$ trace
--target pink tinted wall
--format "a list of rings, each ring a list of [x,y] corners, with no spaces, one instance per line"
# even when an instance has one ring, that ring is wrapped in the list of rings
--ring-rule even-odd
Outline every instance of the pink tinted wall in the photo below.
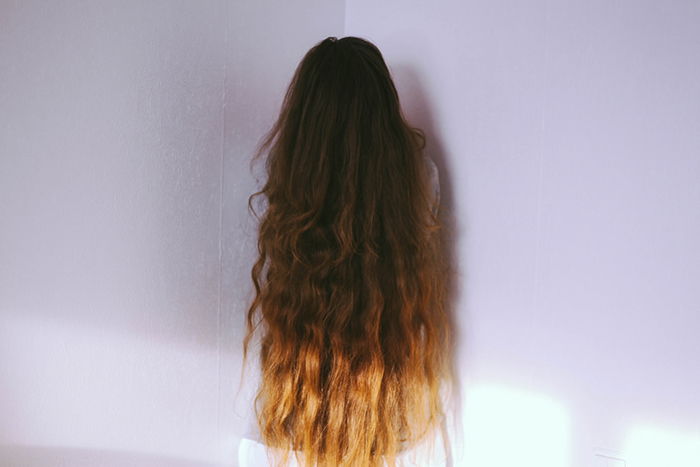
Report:
[[[348,0],[345,34],[365,37],[379,45],[395,77],[408,119],[428,132],[428,152],[440,168],[446,224],[454,229],[454,260],[458,270],[455,310],[458,326],[462,407],[456,408],[453,447],[456,465],[503,466],[621,466],[700,465],[700,159],[700,6],[697,2],[605,1],[568,2],[532,1],[417,2]]]
[[[76,2],[0,1],[0,304],[0,465],[142,466],[235,465],[237,441],[245,426],[247,398],[254,381],[248,381],[236,400],[243,304],[251,287],[247,271],[255,244],[243,226],[249,221],[245,204],[256,183],[247,166],[254,143],[271,123],[289,77],[306,49],[328,34],[342,34],[344,9],[342,1],[236,2],[218,1],[202,2],[176,1]]]
[[[273,122],[294,67],[311,45],[328,35],[361,35],[377,43],[392,69],[409,119],[428,132],[428,153],[439,164],[445,221],[453,228],[461,399],[452,433],[454,465],[505,466],[620,466],[697,465],[700,436],[698,317],[700,162],[699,8],[691,2],[675,2],[671,8],[652,2],[440,2],[315,1],[295,2],[2,2],[0,6],[0,301],[0,463],[28,465],[203,465],[234,462],[237,441],[248,422],[256,378],[254,357],[240,389],[242,315],[250,295],[249,270],[254,254],[254,227],[244,204],[258,183],[248,171],[248,159],[259,138]]]

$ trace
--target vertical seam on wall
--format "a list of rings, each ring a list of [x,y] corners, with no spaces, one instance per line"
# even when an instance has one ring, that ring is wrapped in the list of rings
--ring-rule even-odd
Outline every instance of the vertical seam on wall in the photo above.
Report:
[[[224,2],[224,33],[223,74],[221,96],[221,137],[219,177],[219,220],[218,243],[219,264],[218,279],[218,291],[217,322],[216,326],[217,332],[217,374],[216,378],[217,384],[217,401],[216,405],[217,435],[217,441],[221,441],[221,361],[222,333],[221,324],[222,302],[223,260],[223,236],[224,172],[226,125],[227,76],[227,58],[229,35],[229,27],[228,2]]]
[[[343,29],[342,34],[344,37],[347,33],[347,28],[348,30],[347,23],[348,13],[347,15],[348,7],[348,0],[344,0],[343,3],[343,18],[342,25]]]
[[[542,99],[540,103],[540,140],[538,162],[538,174],[536,204],[536,235],[535,254],[533,270],[533,277],[532,306],[530,322],[530,337],[532,340],[539,299],[539,294],[541,279],[541,270],[542,242],[543,230],[542,225],[543,209],[544,163],[545,125],[545,105],[547,88],[546,83],[549,53],[549,37],[548,33],[549,15],[548,2],[545,0],[544,5],[543,49],[542,68]],[[534,371],[531,375],[531,386],[534,381]]]

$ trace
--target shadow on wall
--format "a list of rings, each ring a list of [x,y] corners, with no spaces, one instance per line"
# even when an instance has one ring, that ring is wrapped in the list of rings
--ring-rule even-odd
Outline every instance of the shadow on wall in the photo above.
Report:
[[[572,467],[575,438],[573,416],[568,409],[554,399],[508,386],[495,384],[477,384],[465,390],[459,377],[455,377],[454,405],[451,416],[455,431],[450,444],[452,464],[485,467]],[[400,64],[390,68],[401,98],[401,106],[410,125],[424,130],[426,137],[425,153],[438,165],[441,193],[440,218],[444,226],[442,241],[445,246],[451,272],[448,285],[450,309],[455,310],[455,303],[466,303],[459,297],[465,294],[469,281],[459,269],[457,240],[464,241],[469,232],[457,232],[458,227],[468,230],[469,220],[460,218],[459,227],[453,214],[455,209],[453,183],[447,162],[457,158],[447,157],[440,142],[442,138],[440,122],[436,122],[425,94],[420,71],[407,64]],[[600,466],[614,465],[606,459],[616,459],[628,467],[658,467],[664,465],[687,467],[700,467],[700,430],[687,431],[662,428],[641,423],[629,427],[620,450],[612,457],[596,456],[596,447],[590,446],[591,462],[604,462]],[[470,311],[461,306],[458,318],[453,311],[450,316],[454,333],[453,362],[453,375],[459,375],[458,368],[471,368],[470,338],[459,334],[460,329],[471,330]],[[457,354],[465,357],[457,367]]]
[[[456,429],[455,438],[460,439],[463,431],[462,420],[454,415],[462,412],[461,396],[463,392],[459,368],[468,365],[464,362],[458,363],[457,355],[471,355],[467,346],[469,340],[460,336],[460,329],[470,329],[470,318],[464,307],[460,308],[460,314],[457,318],[455,311],[463,291],[461,287],[466,285],[465,275],[459,268],[457,241],[464,238],[464,233],[457,230],[458,226],[454,214],[454,190],[445,152],[440,142],[442,138],[439,129],[439,125],[435,124],[429,98],[426,98],[425,88],[419,71],[411,65],[401,64],[389,67],[399,94],[401,108],[409,124],[423,131],[426,138],[425,155],[434,161],[438,169],[440,192],[439,220],[442,224],[441,240],[444,254],[448,261],[449,273],[447,277],[447,298],[450,327],[453,333],[453,342],[450,350],[451,368],[454,385],[450,389],[453,395],[450,410],[453,417],[449,421]],[[452,444],[451,440],[445,439],[448,445]],[[461,225],[465,225],[465,220],[461,218]]]

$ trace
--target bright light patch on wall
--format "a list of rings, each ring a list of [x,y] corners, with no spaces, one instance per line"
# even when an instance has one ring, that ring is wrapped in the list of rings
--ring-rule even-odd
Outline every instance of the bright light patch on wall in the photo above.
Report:
[[[689,433],[663,429],[651,426],[640,426],[631,430],[626,440],[623,452],[629,467],[657,467],[661,466],[678,467],[700,467],[700,431]]]
[[[567,411],[558,403],[542,396],[498,385],[477,385],[468,389],[465,399],[464,424],[464,439],[465,443],[462,455],[465,461],[457,464],[484,467],[567,467],[571,465],[571,422]]]

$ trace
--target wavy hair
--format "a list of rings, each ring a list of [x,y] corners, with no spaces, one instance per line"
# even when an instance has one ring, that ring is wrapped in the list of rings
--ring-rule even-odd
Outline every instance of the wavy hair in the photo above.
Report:
[[[257,328],[262,325],[260,348],[261,379],[255,399],[255,414],[263,443],[284,454],[277,465],[285,465],[292,450],[305,466],[360,466],[395,465],[397,455],[435,432],[445,414],[441,391],[449,377],[447,354],[450,338],[445,302],[445,265],[438,233],[441,229],[423,150],[425,146],[425,132],[408,125],[402,113],[396,88],[379,49],[367,40],[350,36],[339,39],[328,37],[309,49],[296,69],[285,96],[279,118],[261,142],[253,160],[266,154],[266,184],[248,198],[248,207],[259,221],[257,246],[259,255],[250,272],[256,293],[247,313],[243,356],[247,358],[249,342]],[[266,203],[263,217],[257,215],[251,201],[262,194]]]

